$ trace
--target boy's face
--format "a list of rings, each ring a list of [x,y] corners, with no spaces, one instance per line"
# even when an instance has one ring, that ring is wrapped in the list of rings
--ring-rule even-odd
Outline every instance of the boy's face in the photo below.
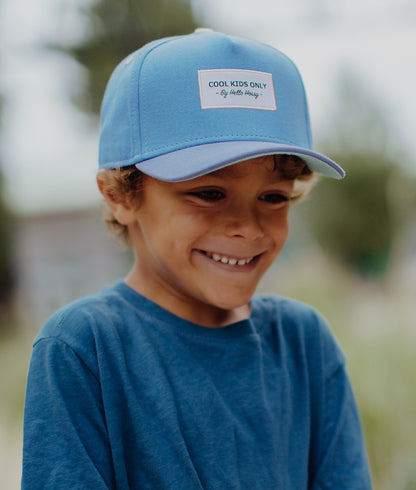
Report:
[[[145,176],[143,194],[139,209],[134,211],[129,230],[136,256],[136,262],[126,282],[152,300],[179,316],[200,324],[210,326],[218,326],[249,316],[249,302],[261,278],[282,249],[288,234],[288,214],[294,181],[284,180],[274,168],[274,161],[272,156],[249,160],[185,182],[168,183]]]

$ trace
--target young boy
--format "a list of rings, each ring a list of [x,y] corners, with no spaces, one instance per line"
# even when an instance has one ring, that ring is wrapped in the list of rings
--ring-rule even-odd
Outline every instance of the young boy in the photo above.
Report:
[[[154,41],[128,57],[115,70],[108,85],[102,108],[98,185],[109,207],[109,224],[128,241],[135,253],[134,265],[124,281],[61,309],[49,320],[35,342],[28,378],[25,417],[23,489],[90,489],[371,489],[371,485],[359,418],[341,352],[322,317],[314,309],[292,300],[269,296],[252,296],[260,279],[278,255],[287,239],[289,203],[304,192],[315,172],[339,179],[345,174],[337,164],[312,150],[307,106],[302,81],[293,63],[280,52],[266,45],[213,32],[200,31],[193,34]]]

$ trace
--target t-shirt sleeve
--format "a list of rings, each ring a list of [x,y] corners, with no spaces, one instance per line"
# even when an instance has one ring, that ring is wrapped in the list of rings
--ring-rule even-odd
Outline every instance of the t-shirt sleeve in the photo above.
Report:
[[[345,366],[341,365],[326,381],[324,401],[322,442],[320,463],[311,486],[312,490],[348,489],[367,490],[372,489],[368,463],[358,411]]]
[[[347,370],[345,357],[324,319],[318,314],[318,320],[322,369],[322,386],[320,390],[319,415],[319,435],[316,439],[316,445],[314,452],[315,459],[310,488],[314,490],[352,489],[357,490],[368,490],[372,488],[368,461],[358,409]]]
[[[94,374],[70,346],[59,338],[43,338],[35,344],[31,360],[28,377],[25,408],[22,489],[62,489],[75,488],[96,490],[114,488],[111,459],[102,401],[100,386]]]

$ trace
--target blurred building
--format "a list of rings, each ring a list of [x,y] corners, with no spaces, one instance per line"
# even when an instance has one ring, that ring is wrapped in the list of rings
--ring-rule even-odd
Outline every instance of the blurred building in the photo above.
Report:
[[[19,321],[31,325],[36,329],[58,308],[77,298],[94,292],[124,276],[131,263],[130,251],[123,250],[116,240],[109,237],[108,232],[98,210],[87,210],[20,217],[17,222],[15,253],[16,281],[16,302]]]

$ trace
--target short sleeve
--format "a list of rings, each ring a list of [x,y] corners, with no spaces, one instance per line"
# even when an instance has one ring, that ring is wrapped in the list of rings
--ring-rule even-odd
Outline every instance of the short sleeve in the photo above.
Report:
[[[99,384],[92,372],[66,343],[56,338],[44,338],[35,344],[29,368],[25,406],[22,490],[81,488],[78,483],[82,482],[82,488],[95,490],[114,488],[111,458]]]
[[[368,462],[360,420],[356,403],[346,369],[345,364],[341,364],[337,369],[328,376],[324,387],[323,430],[321,436],[320,461],[310,488],[314,490],[351,490],[368,490],[372,488]]]

